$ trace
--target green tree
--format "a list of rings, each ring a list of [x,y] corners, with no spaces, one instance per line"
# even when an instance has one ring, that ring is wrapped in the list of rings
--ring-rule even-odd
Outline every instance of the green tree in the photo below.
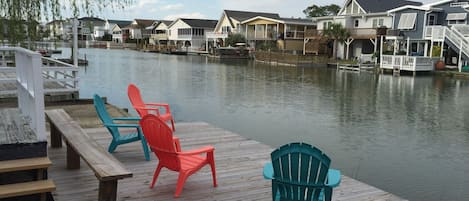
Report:
[[[121,9],[135,1],[133,0],[73,0],[69,1],[55,0],[0,0],[0,19],[5,19],[8,24],[7,26],[0,26],[0,33],[4,33],[9,42],[14,44],[28,40],[37,40],[39,36],[37,29],[38,22],[61,19],[63,14],[69,7],[73,17],[77,17],[82,13],[89,15],[91,15],[96,12],[99,12],[105,9]]]
[[[245,37],[244,36],[244,35],[237,33],[233,34],[231,34],[226,38],[225,43],[226,46],[235,46],[236,43],[245,43],[246,41]]]
[[[350,32],[339,23],[331,23],[323,32],[323,36],[331,40],[333,40],[334,45],[333,46],[333,58],[337,58],[337,46],[338,42],[343,42],[348,38],[350,37]]]
[[[341,7],[335,4],[333,4],[322,6],[318,6],[313,4],[305,9],[303,12],[307,17],[315,17],[328,16],[337,15],[341,8]]]

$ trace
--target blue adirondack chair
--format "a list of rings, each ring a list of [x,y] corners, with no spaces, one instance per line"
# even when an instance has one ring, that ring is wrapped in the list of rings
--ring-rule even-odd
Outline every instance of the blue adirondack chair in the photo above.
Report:
[[[117,124],[113,121],[138,121],[141,119],[138,117],[126,117],[112,118],[107,111],[104,103],[102,99],[99,95],[95,94],[94,97],[94,106],[98,115],[101,120],[103,124],[108,130],[111,134],[113,138],[109,146],[108,150],[111,154],[116,149],[118,145],[136,141],[141,141],[146,161],[150,160],[149,150],[145,139],[140,127],[138,123],[136,124]],[[135,128],[136,132],[123,135],[120,135],[119,128]]]
[[[286,200],[291,201],[330,201],[332,197],[332,189],[340,184],[340,170],[329,169],[330,161],[329,157],[316,148],[306,143],[290,143],[282,146],[271,153],[272,162],[266,163],[263,170],[264,178],[272,180],[272,196],[274,201]]]

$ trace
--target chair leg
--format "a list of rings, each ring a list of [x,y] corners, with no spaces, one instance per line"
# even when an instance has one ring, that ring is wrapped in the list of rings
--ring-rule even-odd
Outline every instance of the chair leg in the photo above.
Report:
[[[181,193],[183,189],[185,183],[189,175],[186,174],[182,172],[180,172],[178,178],[177,184],[176,191],[174,195],[174,197],[179,197],[179,196]]]
[[[143,136],[140,134],[139,133],[141,141],[144,154],[146,160],[149,161],[150,161],[150,156],[148,146],[146,141],[144,137],[145,136]]]
[[[217,187],[216,174],[215,163],[214,159],[213,152],[209,152],[207,158],[208,156],[208,160],[211,168],[213,183],[214,187]]]
[[[150,188],[153,188],[156,182],[158,176],[162,168],[162,167],[159,163],[158,165],[154,173],[154,174],[151,185],[150,184]]]
[[[114,139],[109,146],[108,151],[109,153],[113,153],[117,147],[118,145],[116,141],[115,143]]]

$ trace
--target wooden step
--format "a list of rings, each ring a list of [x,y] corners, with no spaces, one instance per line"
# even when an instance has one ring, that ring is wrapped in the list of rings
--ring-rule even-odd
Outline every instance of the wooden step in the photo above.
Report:
[[[36,181],[19,183],[4,185],[0,185],[0,198],[5,198],[21,196],[28,195],[43,193],[55,191],[56,187],[53,181],[51,180],[38,180],[40,181]]]
[[[52,163],[51,162],[48,157],[39,157],[35,158],[21,159],[12,160],[0,161],[0,173],[10,172],[26,170],[43,169],[50,167]]]

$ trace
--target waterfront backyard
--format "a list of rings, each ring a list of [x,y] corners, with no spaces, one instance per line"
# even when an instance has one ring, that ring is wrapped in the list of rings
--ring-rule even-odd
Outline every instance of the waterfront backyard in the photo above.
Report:
[[[304,141],[320,148],[331,157],[333,167],[339,169],[346,175],[410,200],[463,200],[469,196],[465,190],[469,184],[469,178],[463,176],[469,169],[469,126],[464,123],[469,117],[469,96],[468,92],[469,81],[426,75],[417,77],[384,75],[363,72],[359,73],[322,68],[301,68],[263,65],[241,60],[225,61],[210,60],[200,56],[180,56],[146,53],[124,50],[80,49],[80,53],[87,55],[89,66],[80,68],[80,98],[90,98],[95,93],[107,97],[110,103],[123,108],[131,108],[126,92],[128,83],[133,83],[140,87],[144,99],[153,102],[169,102],[177,122],[205,121],[218,127],[238,133],[249,139],[253,139],[274,147],[293,141]]]

